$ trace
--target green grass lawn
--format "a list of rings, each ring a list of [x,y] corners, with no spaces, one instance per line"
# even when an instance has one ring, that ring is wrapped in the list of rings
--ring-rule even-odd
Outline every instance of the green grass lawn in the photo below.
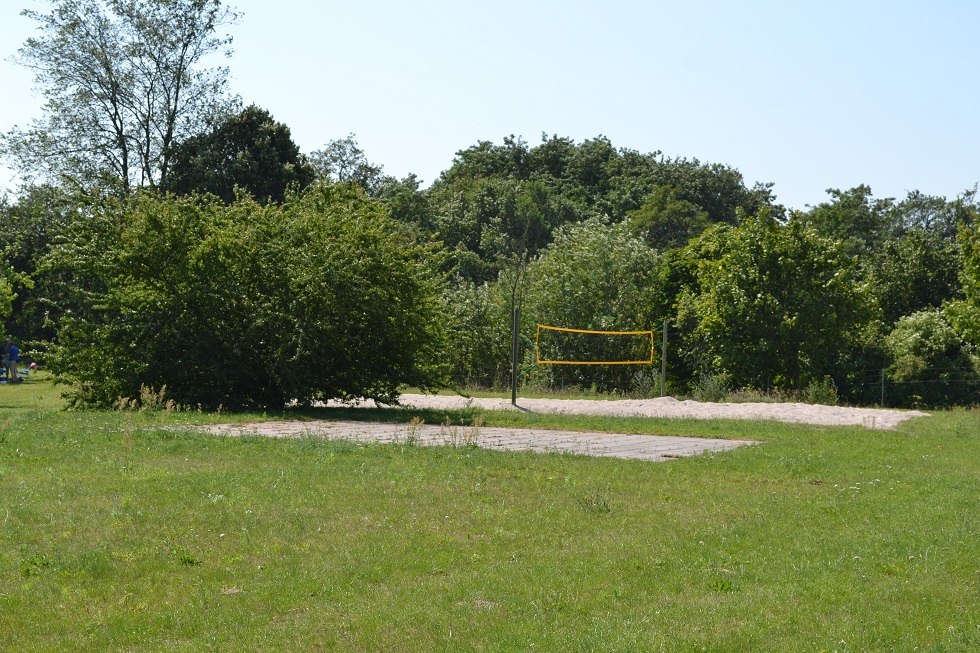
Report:
[[[484,451],[473,447],[368,446],[308,439],[218,438],[176,428],[189,423],[240,420],[258,416],[60,411],[57,390],[37,380],[17,387],[0,386],[0,651],[980,651],[980,411],[949,411],[908,422],[895,432],[746,422],[593,418],[481,413],[486,426],[519,424],[763,440],[763,445],[664,463]],[[320,411],[317,416],[379,418],[379,411]],[[429,424],[444,420],[442,413],[423,415]],[[449,414],[460,424],[477,414]]]

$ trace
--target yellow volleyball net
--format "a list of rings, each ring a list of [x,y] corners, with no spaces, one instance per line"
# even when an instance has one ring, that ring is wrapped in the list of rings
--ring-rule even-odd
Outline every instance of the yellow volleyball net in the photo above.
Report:
[[[537,364],[558,365],[652,365],[654,361],[655,343],[653,330],[623,331],[607,331],[569,328],[541,324],[537,324],[535,343],[535,355]]]

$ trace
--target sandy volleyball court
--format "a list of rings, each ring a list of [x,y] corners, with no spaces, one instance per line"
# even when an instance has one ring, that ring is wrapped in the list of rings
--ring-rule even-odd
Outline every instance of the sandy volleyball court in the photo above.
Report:
[[[674,419],[730,419],[771,420],[819,425],[853,425],[873,429],[890,429],[911,418],[929,415],[920,411],[814,405],[799,403],[709,403],[686,400],[682,401],[670,397],[638,400],[610,400],[518,399],[518,408],[513,407],[509,399],[489,398],[470,398],[459,396],[404,394],[400,400],[402,405],[417,408],[442,410],[478,407],[489,410],[524,410],[528,412],[650,417]],[[359,405],[374,407],[374,402],[368,401]],[[337,402],[331,402],[326,405],[342,405]]]

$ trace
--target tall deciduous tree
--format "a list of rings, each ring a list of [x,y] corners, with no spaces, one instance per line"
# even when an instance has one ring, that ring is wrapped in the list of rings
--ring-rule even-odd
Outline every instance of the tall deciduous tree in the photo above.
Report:
[[[65,311],[73,309],[68,297],[74,284],[70,281],[39,267],[40,260],[48,253],[53,243],[70,231],[75,220],[85,218],[77,210],[79,199],[59,188],[51,186],[35,186],[26,188],[15,204],[0,203],[0,257],[4,257],[13,270],[14,278],[21,281],[16,284],[17,296],[12,306],[12,312],[7,322],[8,331],[25,340],[50,339],[54,334],[51,328],[51,320]]]
[[[740,210],[745,215],[756,215],[764,206],[777,218],[782,217],[783,207],[775,204],[771,191],[771,184],[757,184],[751,189],[746,187],[743,176],[738,170],[722,164],[712,163],[703,163],[696,159],[675,158],[671,159],[661,157],[651,172],[651,180],[655,186],[670,186],[678,199],[690,202],[706,213],[709,223],[737,224]]]
[[[877,251],[865,257],[864,266],[872,295],[876,300],[885,324],[890,328],[902,317],[927,309],[939,307],[956,296],[960,288],[959,273],[961,266],[959,248],[955,241],[948,241],[938,232],[916,226],[898,239],[885,241]]]
[[[352,183],[361,186],[371,195],[375,197],[385,179],[382,166],[370,163],[362,149],[357,145],[355,134],[349,134],[345,138],[330,141],[323,149],[312,152],[309,157],[311,165],[317,176],[324,178],[332,182]]]
[[[69,179],[84,184],[109,179],[126,187],[155,185],[166,180],[173,146],[227,111],[226,68],[199,68],[203,57],[229,48],[231,38],[219,32],[237,18],[234,12],[216,0],[53,0],[49,13],[28,10],[23,13],[37,23],[39,34],[27,40],[19,52],[19,61],[36,73],[36,85],[45,100],[44,115],[25,130],[16,128],[2,137],[0,149],[26,177]]]
[[[917,229],[922,230],[951,243],[956,241],[958,223],[965,220],[968,224],[972,224],[972,217],[975,213],[976,203],[976,188],[965,192],[954,201],[947,201],[944,197],[930,196],[915,190],[908,193],[906,198],[896,204],[891,214],[895,232],[904,233]]]
[[[286,125],[275,121],[268,111],[252,105],[223,121],[211,132],[190,138],[176,147],[173,157],[171,171],[164,187],[178,194],[187,194],[192,192],[211,193],[230,203],[235,199],[236,187],[240,188],[262,203],[283,201],[288,188],[302,189],[313,181],[314,173],[294,142]]]
[[[642,234],[650,244],[661,251],[684,246],[691,238],[700,234],[710,225],[709,214],[697,205],[683,198],[677,188],[670,186],[659,186],[649,195],[641,208],[629,213],[631,224],[636,232]]]

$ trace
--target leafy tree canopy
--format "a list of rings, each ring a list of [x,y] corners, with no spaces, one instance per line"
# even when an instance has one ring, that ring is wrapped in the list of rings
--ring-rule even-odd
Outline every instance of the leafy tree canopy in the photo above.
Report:
[[[55,241],[70,230],[74,221],[79,218],[77,211],[78,198],[58,187],[44,185],[25,188],[15,204],[0,203],[0,257],[5,257],[12,270],[12,279],[16,280],[17,292],[7,324],[8,331],[24,339],[50,339],[53,335],[51,317],[72,308],[67,299],[72,281],[42,269],[40,262]]]
[[[844,242],[850,254],[861,254],[873,250],[894,234],[892,216],[894,205],[894,199],[874,199],[870,186],[860,185],[846,191],[828,188],[827,193],[832,197],[831,201],[819,204],[805,213],[797,215],[797,218],[824,235]]]
[[[895,205],[892,211],[893,233],[901,235],[914,230],[923,231],[948,242],[956,241],[958,224],[964,222],[968,225],[972,225],[976,214],[976,189],[964,193],[953,201],[947,201],[944,197],[929,196],[917,191],[910,191],[905,199]]]
[[[330,141],[323,149],[315,151],[309,157],[310,163],[317,176],[331,182],[352,183],[360,186],[373,197],[379,192],[381,186],[389,179],[384,175],[382,166],[370,163],[357,143],[354,133],[343,138]]]
[[[261,203],[282,202],[289,188],[302,189],[311,183],[314,177],[313,171],[292,139],[287,126],[274,120],[269,111],[250,105],[238,114],[228,117],[208,133],[191,137],[178,145],[173,154],[170,174],[164,188],[178,194],[211,193],[230,204],[235,198],[236,188],[241,189]]]
[[[710,224],[709,213],[697,205],[683,198],[681,193],[675,186],[665,185],[653,189],[641,208],[630,212],[630,220],[635,231],[643,235],[647,242],[661,251],[681,247],[691,239],[704,231]]]
[[[457,256],[463,276],[477,281],[492,278],[500,270],[495,260],[499,250],[480,245],[493,238],[496,203],[484,201],[504,182],[524,186],[532,183],[544,218],[545,234],[542,243],[548,242],[555,227],[603,215],[618,223],[630,217],[657,248],[681,246],[712,222],[736,224],[741,213],[753,214],[768,206],[773,215],[782,216],[783,208],[775,204],[768,185],[746,189],[741,174],[730,167],[684,159],[666,159],[657,152],[646,154],[615,147],[604,135],[578,143],[569,139],[543,134],[541,144],[531,147],[522,139],[510,135],[499,145],[486,141],[458,152],[452,166],[429,189],[429,206],[438,235]]]
[[[6,319],[10,314],[12,310],[13,302],[16,296],[13,290],[13,286],[7,277],[11,274],[11,270],[7,269],[1,256],[0,259],[0,289],[0,320]],[[2,329],[0,329],[0,335],[3,335]]]
[[[677,199],[688,202],[707,214],[707,219],[712,223],[737,224],[740,214],[756,216],[764,207],[775,219],[782,219],[785,209],[776,203],[771,191],[772,184],[757,184],[750,189],[745,184],[742,174],[736,169],[717,163],[702,163],[696,159],[675,158],[669,159],[661,157],[651,171],[651,189],[666,186],[671,188]]]
[[[961,266],[960,249],[956,242],[947,240],[940,230],[933,230],[923,227],[914,227],[896,239],[888,240],[881,244],[876,251],[865,256],[863,264],[871,292],[881,311],[881,316],[886,325],[894,325],[900,318],[922,310],[941,307],[944,303],[956,297],[960,289],[959,271]]]

